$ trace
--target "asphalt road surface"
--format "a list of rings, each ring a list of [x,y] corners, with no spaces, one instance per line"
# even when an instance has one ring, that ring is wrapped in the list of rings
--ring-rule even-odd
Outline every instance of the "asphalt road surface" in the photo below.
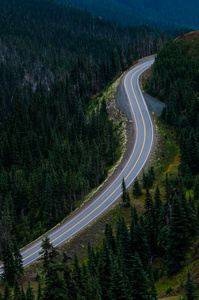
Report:
[[[143,168],[143,167],[147,160],[152,149],[153,139],[153,125],[139,85],[139,77],[154,61],[154,57],[143,59],[143,60],[134,66],[125,76],[124,83],[129,102],[129,109],[131,112],[132,120],[136,125],[136,141],[130,157],[127,163],[123,168],[118,176],[106,189],[101,196],[84,209],[82,210],[67,222],[67,221],[60,227],[58,229],[48,233],[48,235],[53,246],[57,246],[66,241],[83,229],[100,215],[118,199],[121,195],[122,190],[121,185],[122,180],[124,177],[127,188],[130,185]],[[22,254],[24,267],[28,265],[40,257],[39,253],[41,249],[41,238],[38,241],[31,244],[23,249]],[[0,273],[2,273],[2,266],[0,266]]]

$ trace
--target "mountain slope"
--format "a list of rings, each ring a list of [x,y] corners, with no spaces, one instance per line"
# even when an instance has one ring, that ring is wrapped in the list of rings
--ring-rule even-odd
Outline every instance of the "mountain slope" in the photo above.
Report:
[[[185,1],[175,0],[177,1],[168,0],[170,1],[162,0],[155,1],[153,0],[143,0],[139,1],[135,0],[110,0],[106,1],[94,0],[96,1],[88,0],[57,0],[57,2],[65,3],[67,5],[72,5],[83,8],[87,9],[96,15],[112,19],[123,24],[140,25],[138,24],[148,23],[154,25],[160,26],[163,28],[172,28],[171,23],[176,25],[178,27],[188,27],[197,28],[199,24],[198,16],[199,4],[197,0]]]
[[[43,233],[62,219],[76,207],[77,201],[81,199],[106,178],[108,170],[117,158],[116,150],[118,143],[115,130],[108,117],[105,105],[97,108],[88,114],[87,110],[93,96],[100,92],[117,74],[122,72],[138,58],[151,54],[158,50],[166,40],[166,36],[154,30],[148,26],[141,26],[137,28],[116,26],[113,22],[102,20],[76,8],[61,6],[45,0],[0,0],[0,72],[1,76],[0,85],[0,258],[2,249],[2,240],[8,240],[11,247],[15,238],[22,246]]]

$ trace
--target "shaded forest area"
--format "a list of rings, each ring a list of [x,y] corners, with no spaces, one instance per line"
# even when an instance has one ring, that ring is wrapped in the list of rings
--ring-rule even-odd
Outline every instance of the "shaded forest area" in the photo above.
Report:
[[[165,35],[147,26],[142,26],[133,28],[129,27],[116,26],[113,22],[102,20],[98,17],[94,17],[88,12],[83,12],[77,9],[62,6],[58,6],[54,3],[49,1],[41,1],[37,0],[29,1],[12,0],[8,2],[1,0],[0,23],[0,62],[1,80],[0,85],[1,106],[4,110],[9,104],[17,86],[21,91],[22,101],[27,102],[31,97],[32,91],[37,90],[42,85],[47,92],[57,80],[65,80],[68,75],[71,75],[75,85],[76,96],[82,98],[82,94],[90,96],[101,90],[108,81],[114,77],[117,72],[121,72],[126,66],[138,58],[158,51],[166,40]],[[81,73],[79,70],[81,66]],[[78,69],[78,75],[76,71]]]
[[[133,25],[148,24],[153,27],[160,28],[163,30],[170,30],[172,31],[183,27],[187,27],[195,29],[199,27],[198,14],[199,4],[197,0],[191,0],[188,2],[184,0],[183,1],[179,0],[171,1],[173,0],[139,0],[141,1],[133,0],[94,0],[96,1],[88,0],[56,0],[56,2],[65,3],[65,5],[76,6],[91,11],[95,15],[100,16],[106,19],[108,18],[113,20],[118,23],[125,25]]]
[[[191,188],[195,185],[196,190],[199,186],[199,180],[197,176],[199,172],[199,88],[199,54],[198,50],[199,40],[199,31],[196,32],[192,32],[166,44],[158,54],[153,69],[153,75],[146,85],[147,91],[161,100],[165,102],[166,106],[162,113],[162,117],[166,122],[174,127],[176,131],[176,137],[180,143],[181,161],[179,170],[181,175],[178,179],[183,181],[185,187]]]
[[[116,149],[118,145],[118,141],[113,123],[109,120],[105,101],[92,112],[88,114],[87,109],[93,95],[100,92],[115,76],[123,71],[137,59],[159,50],[170,37],[147,26],[125,28],[92,16],[90,13],[73,8],[58,6],[50,1],[27,1],[13,0],[9,1],[0,0],[0,72],[1,76],[0,89],[0,259],[2,252],[2,246],[5,241],[13,251],[15,243],[20,247],[33,240],[62,219],[76,207],[76,201],[83,198],[91,189],[97,186],[106,178],[108,169],[116,160]]]

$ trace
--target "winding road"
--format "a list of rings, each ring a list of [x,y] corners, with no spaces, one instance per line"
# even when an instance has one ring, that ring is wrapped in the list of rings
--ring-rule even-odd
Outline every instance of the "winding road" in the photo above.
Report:
[[[121,185],[122,180],[124,177],[127,188],[130,185],[143,168],[152,150],[153,138],[153,125],[139,85],[139,78],[142,73],[154,63],[154,57],[150,57],[142,60],[131,69],[125,76],[124,81],[124,85],[127,95],[129,103],[129,109],[131,112],[133,122],[136,124],[136,141],[130,157],[128,161],[121,171],[117,178],[111,183],[99,197],[88,206],[81,210],[71,218],[56,229],[48,233],[48,235],[53,246],[57,246],[66,241],[79,232],[99,216],[119,198],[122,192]],[[41,249],[41,238],[22,249],[23,263],[25,267],[40,257],[39,253]],[[2,266],[0,266],[0,275],[3,271]]]

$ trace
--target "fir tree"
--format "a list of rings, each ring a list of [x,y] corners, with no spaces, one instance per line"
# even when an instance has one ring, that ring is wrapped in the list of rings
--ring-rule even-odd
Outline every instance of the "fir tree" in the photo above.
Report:
[[[129,207],[130,205],[130,198],[128,190],[126,189],[126,185],[124,179],[122,181],[122,196],[121,196],[123,203],[124,206]]]
[[[53,247],[51,243],[50,242],[50,238],[47,236],[46,235],[42,241],[42,245],[41,243],[42,250],[38,253],[44,256],[42,258],[43,261],[43,265],[45,269],[47,269],[50,262],[50,254],[53,250]]]
[[[17,277],[15,275],[14,286],[14,300],[21,300],[21,297],[20,288],[17,281]]]
[[[32,287],[31,288],[30,283],[28,283],[28,286],[26,292],[26,300],[34,300],[34,293]]]
[[[103,296],[103,299],[108,300],[109,298],[109,294],[111,282],[111,275],[112,277],[111,270],[111,266],[113,257],[112,253],[109,249],[107,245],[106,241],[104,241],[104,244],[99,258],[98,265],[99,283],[101,287],[101,292]]]
[[[146,238],[145,233],[139,221],[134,225],[134,227],[131,226],[131,249],[132,253],[133,253],[137,252],[143,265],[145,270],[146,270],[150,260],[149,261],[150,255],[149,246],[148,246]]]
[[[132,224],[136,225],[139,221],[140,223],[140,220],[136,207],[132,207],[134,208],[131,208],[131,224]]]
[[[142,190],[138,180],[137,177],[136,178],[133,185],[133,196],[136,198],[140,196],[141,194],[142,196]]]
[[[114,236],[113,233],[111,224],[107,223],[109,224],[106,224],[105,229],[105,233],[106,239],[109,249],[111,249],[112,250],[115,255],[116,253],[116,249],[117,251],[116,245],[116,241]]]
[[[4,286],[3,300],[9,300],[10,299],[10,295],[11,293],[9,285],[8,286],[7,281]]]
[[[15,268],[14,259],[10,246],[8,242],[4,240],[3,243],[2,251],[3,267],[4,271],[3,276],[3,278],[7,284],[11,287],[13,286],[14,282],[14,280],[16,272]]]
[[[79,265],[78,261],[78,257],[75,255],[74,263],[73,264],[73,268],[72,279],[74,287],[72,296],[73,295],[74,297],[74,293],[76,298],[77,298],[77,295],[83,295],[84,287],[84,281],[83,277],[82,270]]]
[[[130,272],[130,271],[132,267],[132,255],[130,241],[130,237],[128,229],[125,221],[123,217],[121,218],[119,218],[117,226],[117,233],[116,237],[117,241],[117,245],[118,253],[123,256],[124,261],[126,269]]]
[[[148,299],[152,300],[158,300],[157,296],[158,298],[158,294],[154,284],[154,281],[151,285],[149,292],[150,296],[151,297]]]
[[[190,241],[189,240],[187,228],[186,223],[186,215],[182,206],[182,202],[178,196],[175,196],[172,203],[172,209],[171,224],[169,228],[167,247],[166,251],[167,253],[167,272],[169,275],[173,274],[177,272],[181,264],[181,261],[185,258],[185,254],[189,246]]]
[[[157,234],[156,232],[157,230],[155,222],[155,212],[152,198],[150,194],[148,188],[146,192],[145,203],[144,221],[144,225],[146,234],[147,242],[149,246],[151,255],[152,256],[154,255],[157,247]]]
[[[116,259],[112,261],[111,272],[111,277],[110,294],[110,298],[108,299],[117,300],[124,300],[131,299],[130,296],[129,284],[130,283],[125,281],[125,277],[123,273],[122,275],[122,271],[120,268]]]
[[[142,185],[143,189],[145,189],[149,188],[148,183],[148,178],[146,174],[145,173],[144,171],[143,174],[142,181]]]
[[[42,298],[41,284],[39,281],[38,286],[37,299],[37,300],[41,300]]]
[[[55,299],[60,300],[68,299],[68,293],[65,282],[64,281],[62,273],[63,272],[63,268],[62,264],[51,262],[48,266],[48,268],[45,273],[45,282],[44,280],[45,286],[43,290],[43,295],[42,297],[47,300]]]
[[[196,290],[196,285],[193,280],[191,276],[189,271],[188,270],[187,276],[187,280],[185,284],[185,300],[194,300],[198,299],[197,291]]]
[[[19,251],[16,241],[14,243],[14,262],[16,273],[17,276],[19,277],[23,275],[23,263],[22,256]]]
[[[155,202],[154,203],[155,212],[156,218],[159,218],[159,216],[162,206],[162,202],[159,188],[157,185],[155,192],[154,197]]]
[[[149,298],[149,294],[148,290],[149,286],[149,282],[146,274],[143,268],[143,266],[139,258],[139,256],[136,252],[133,258],[132,279],[131,283],[131,287],[132,299],[135,300],[145,300]]]

